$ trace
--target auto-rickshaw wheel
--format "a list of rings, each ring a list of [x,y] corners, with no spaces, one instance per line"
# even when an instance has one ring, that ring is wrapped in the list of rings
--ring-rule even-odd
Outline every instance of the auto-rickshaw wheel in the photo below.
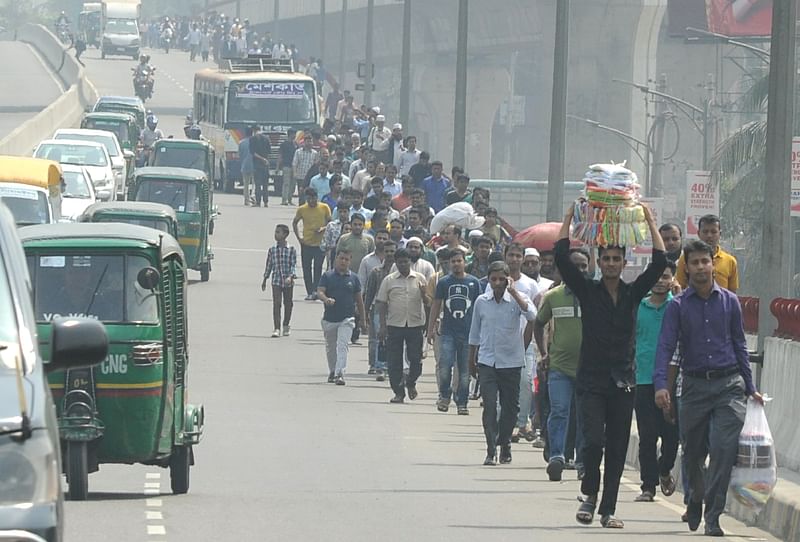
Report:
[[[169,461],[171,489],[174,494],[184,494],[188,492],[190,479],[191,453],[191,446],[175,446]]]
[[[203,264],[202,264],[199,269],[201,276],[201,282],[205,282],[209,281],[210,275],[210,264],[211,263],[207,262]]]
[[[85,442],[73,441],[67,441],[67,468],[68,496],[69,500],[78,501],[86,500],[88,497],[88,444]]]

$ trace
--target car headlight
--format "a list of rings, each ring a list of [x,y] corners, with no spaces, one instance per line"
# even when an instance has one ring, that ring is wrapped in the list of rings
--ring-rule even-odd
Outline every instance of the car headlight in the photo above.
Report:
[[[30,438],[20,443],[7,439],[0,447],[0,505],[47,502],[56,500],[60,489],[60,474],[58,470],[57,450],[53,447],[45,431],[35,431]]]

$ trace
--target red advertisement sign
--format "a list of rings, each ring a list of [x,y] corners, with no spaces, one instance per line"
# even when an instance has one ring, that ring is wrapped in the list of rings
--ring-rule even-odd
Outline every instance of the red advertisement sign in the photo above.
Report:
[[[772,0],[706,0],[707,22],[710,31],[730,36],[769,36],[771,32]]]

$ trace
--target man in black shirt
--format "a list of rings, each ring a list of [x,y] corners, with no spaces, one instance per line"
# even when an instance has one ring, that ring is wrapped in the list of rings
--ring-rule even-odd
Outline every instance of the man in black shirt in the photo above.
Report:
[[[271,151],[271,145],[268,136],[264,133],[258,130],[250,139],[250,150],[253,157],[253,162],[255,189],[255,206],[259,206],[263,198],[264,207],[268,207],[268,187],[270,164],[269,159],[269,155]]]
[[[282,173],[282,198],[281,205],[287,205],[291,204],[295,189],[295,183],[292,166],[294,156],[297,146],[295,142],[296,130],[292,128],[287,131],[287,140],[281,143],[279,149],[277,169]]]
[[[422,151],[420,154],[418,163],[411,167],[409,174],[414,181],[414,186],[421,189],[424,179],[431,175],[430,154],[426,151]]]
[[[602,527],[623,528],[623,522],[614,516],[620,481],[624,466],[630,433],[636,379],[634,358],[635,316],[639,304],[664,271],[666,264],[663,242],[649,208],[644,207],[653,246],[652,262],[632,284],[620,280],[625,264],[625,248],[616,246],[600,247],[598,251],[602,280],[587,279],[569,258],[569,230],[574,211],[572,204],[566,213],[555,249],[555,262],[563,281],[580,301],[582,316],[582,340],[580,361],[576,381],[577,401],[582,423],[585,474],[582,480],[581,491],[586,497],[575,516],[578,522],[589,525],[593,520],[600,486],[600,464],[605,450],[604,487],[599,509]]]

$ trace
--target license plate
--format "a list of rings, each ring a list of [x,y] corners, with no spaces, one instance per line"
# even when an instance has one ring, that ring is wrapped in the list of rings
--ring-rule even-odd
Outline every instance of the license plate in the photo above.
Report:
[[[117,51],[124,52],[126,51],[126,47],[116,47]]]

